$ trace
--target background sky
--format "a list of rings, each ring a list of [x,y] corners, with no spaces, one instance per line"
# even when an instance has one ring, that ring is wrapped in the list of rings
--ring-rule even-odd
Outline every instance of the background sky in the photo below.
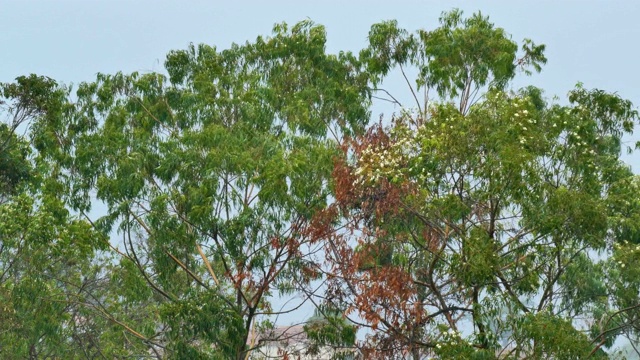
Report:
[[[46,75],[65,83],[93,80],[97,72],[136,71],[161,70],[165,55],[169,50],[186,48],[190,42],[212,44],[224,49],[234,42],[243,42],[270,33],[274,23],[284,21],[292,23],[308,18],[326,26],[328,34],[328,51],[349,50],[357,51],[365,46],[370,25],[383,20],[397,19],[400,25],[411,31],[421,28],[434,28],[441,12],[458,6],[468,14],[480,10],[519,41],[526,37],[547,45],[548,64],[542,73],[526,81],[545,88],[549,94],[563,95],[579,81],[590,87],[596,87],[618,92],[640,104],[640,77],[637,42],[640,37],[640,1],[398,1],[273,1],[132,1],[60,0],[54,1],[0,0],[0,81],[11,81],[17,76],[32,73]]]
[[[468,15],[478,10],[489,16],[496,25],[505,29],[518,42],[527,37],[538,43],[546,43],[548,63],[541,74],[518,80],[516,86],[533,85],[544,88],[549,97],[556,95],[561,98],[580,81],[588,88],[597,88],[618,93],[636,104],[640,104],[640,72],[638,68],[640,29],[640,1],[568,1],[500,1],[496,0],[484,1],[333,0],[325,1],[160,1],[138,0],[126,1],[70,0],[44,1],[22,0],[0,0],[0,82],[9,82],[18,76],[32,73],[46,75],[66,84],[93,80],[98,72],[162,71],[166,53],[173,49],[184,49],[191,43],[206,43],[224,49],[234,42],[242,42],[270,34],[273,24],[284,21],[292,23],[309,18],[326,26],[328,37],[327,50],[331,52],[342,50],[358,51],[365,46],[370,25],[383,20],[396,19],[400,26],[412,31],[422,28],[435,28],[440,12],[458,7]],[[625,160],[632,163],[636,172],[640,172],[640,161],[626,155]]]
[[[224,49],[234,42],[243,42],[270,33],[274,23],[285,21],[291,24],[308,18],[327,27],[329,53],[344,50],[357,51],[366,46],[368,30],[372,24],[384,20],[396,19],[400,26],[412,31],[422,28],[433,29],[441,12],[458,7],[468,15],[479,10],[519,42],[525,37],[547,45],[548,63],[541,74],[518,79],[516,86],[533,85],[544,88],[548,97],[558,95],[562,100],[577,82],[583,82],[586,88],[598,88],[617,93],[640,106],[640,72],[638,68],[640,29],[640,1],[631,0],[625,1],[542,1],[415,1],[399,0],[261,1],[134,1],[60,0],[54,1],[0,0],[0,82],[9,82],[18,76],[33,73],[45,75],[67,84],[94,80],[96,73],[162,71],[166,53],[173,49],[184,49],[191,43],[206,43]],[[640,172],[640,158],[628,155],[623,158],[633,165],[636,173]],[[639,139],[636,134],[629,142]]]

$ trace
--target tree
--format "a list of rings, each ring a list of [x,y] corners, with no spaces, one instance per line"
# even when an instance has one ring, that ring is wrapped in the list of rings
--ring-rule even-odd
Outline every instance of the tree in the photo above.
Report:
[[[154,325],[137,331],[144,341],[157,338],[168,358],[246,358],[251,349],[260,344],[250,344],[250,333],[272,326],[273,316],[292,309],[272,310],[269,297],[279,294],[289,294],[318,278],[318,235],[311,231],[311,225],[324,221],[322,212],[329,194],[328,182],[339,135],[360,132],[368,118],[367,77],[356,57],[349,53],[325,54],[325,29],[306,20],[290,28],[285,24],[275,26],[273,36],[220,51],[204,44],[169,53],[166,62],[168,77],[158,73],[99,75],[96,82],[79,85],[76,114],[55,130],[66,144],[49,155],[64,167],[67,176],[65,200],[75,210],[87,215],[92,202],[92,193],[107,206],[107,216],[92,221],[105,237],[116,229],[122,238],[118,248],[120,266],[109,270],[125,273],[132,281],[123,280],[122,308],[133,302],[150,302],[150,309],[159,315]],[[45,137],[42,142],[55,141]]]
[[[637,337],[639,293],[637,266],[631,265],[638,255],[637,229],[638,179],[619,158],[625,134],[631,133],[639,115],[628,100],[600,90],[586,90],[581,84],[569,93],[568,104],[548,103],[541,90],[530,86],[513,92],[507,87],[519,71],[539,71],[545,62],[544,47],[525,39],[521,48],[479,13],[465,19],[459,11],[442,14],[440,28],[411,35],[392,22],[373,25],[369,36],[370,46],[360,54],[376,87],[396,66],[408,85],[415,106],[402,108],[389,125],[374,124],[364,136],[343,137],[343,154],[334,167],[335,202],[326,209],[337,216],[315,231],[331,233],[324,243],[331,273],[327,296],[329,304],[347,304],[351,320],[371,330],[361,350],[370,358],[424,357],[436,355],[443,358],[543,358],[574,359],[606,357],[602,346],[610,346],[621,333]],[[386,90],[376,88],[389,102],[401,103]],[[418,73],[414,82],[409,80],[408,73]]]
[[[66,101],[68,90],[49,78],[32,75],[17,78],[15,82],[0,84],[3,121],[0,125],[0,265],[0,321],[3,325],[0,331],[0,356],[7,359],[30,358],[85,358],[97,355],[112,356],[109,347],[99,334],[108,334],[109,324],[94,309],[101,304],[94,297],[99,283],[96,279],[100,274],[96,253],[105,249],[107,243],[99,241],[89,223],[70,214],[57,194],[62,188],[56,173],[56,165],[45,161],[28,137],[19,134],[26,129],[56,123],[70,107]]]

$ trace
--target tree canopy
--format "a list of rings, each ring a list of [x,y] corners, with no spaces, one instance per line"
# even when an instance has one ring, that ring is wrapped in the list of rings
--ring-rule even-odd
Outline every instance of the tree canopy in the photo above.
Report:
[[[539,87],[513,88],[513,79],[543,71],[545,47],[525,38],[520,44],[480,12],[467,17],[459,10],[442,13],[439,27],[410,33],[393,20],[372,25],[367,47],[358,52],[327,53],[325,28],[310,21],[276,25],[271,35],[221,50],[203,43],[168,53],[164,73],[98,74],[96,80],[73,88],[34,74],[0,86],[3,122],[0,126],[0,320],[0,355],[4,358],[106,358],[237,359],[259,358],[265,335],[277,325],[279,315],[294,312],[303,302],[314,304],[316,313],[304,326],[311,355],[323,348],[335,348],[334,358],[399,359],[587,359],[614,358],[614,341],[624,338],[638,342],[640,324],[640,180],[620,158],[622,151],[635,151],[626,142],[639,118],[634,105],[619,95],[579,84],[562,100],[550,100]],[[371,120],[371,103],[382,100],[395,108],[378,121]],[[396,74],[406,83],[408,98],[384,86]]]

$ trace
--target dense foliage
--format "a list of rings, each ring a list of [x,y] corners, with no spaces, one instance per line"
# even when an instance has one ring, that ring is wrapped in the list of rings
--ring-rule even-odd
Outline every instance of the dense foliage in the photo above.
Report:
[[[544,47],[526,39],[519,45],[480,13],[466,18],[458,10],[442,14],[439,28],[410,33],[391,21],[372,25],[368,47],[358,53],[327,54],[325,29],[306,20],[291,27],[277,24],[272,35],[223,50],[202,44],[167,54],[166,73],[100,74],[94,82],[79,84],[77,91],[35,74],[0,86],[3,123],[0,128],[0,355],[4,358],[105,358],[238,359],[257,358],[279,315],[295,311],[302,301],[316,305],[316,314],[304,325],[311,355],[333,347],[337,359],[359,354],[364,358],[551,359],[609,358],[616,339],[638,341],[640,325],[640,180],[619,157],[639,117],[631,102],[611,93],[578,85],[564,101],[549,101],[538,87],[512,88],[513,78],[541,71],[545,62]],[[369,121],[373,100],[390,103],[400,110],[377,123]],[[408,98],[385,88],[385,81],[396,74],[406,82]]]

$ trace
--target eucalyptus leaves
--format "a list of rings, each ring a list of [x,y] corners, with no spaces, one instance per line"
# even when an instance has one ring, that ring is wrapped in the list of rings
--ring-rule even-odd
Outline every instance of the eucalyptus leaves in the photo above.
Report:
[[[442,14],[439,28],[410,33],[391,21],[372,25],[368,46],[359,53],[327,54],[325,28],[308,21],[275,25],[273,35],[222,50],[203,44],[168,53],[165,73],[100,74],[94,82],[80,84],[74,92],[50,79],[31,76],[1,87],[7,125],[0,127],[0,241],[0,322],[10,325],[0,331],[0,355],[24,358],[152,357],[183,359],[243,359],[260,356],[254,334],[270,330],[279,315],[296,309],[300,302],[312,302],[318,310],[305,329],[316,353],[323,347],[337,348],[336,357],[359,353],[366,358],[554,358],[558,359],[607,358],[606,348],[621,336],[638,339],[639,303],[640,181],[620,159],[625,136],[633,131],[639,115],[630,102],[613,93],[578,86],[569,93],[568,103],[549,103],[538,88],[511,89],[514,77],[540,71],[545,62],[544,47],[525,39],[520,46],[479,12],[465,19],[459,10]],[[371,100],[382,97],[402,109],[382,123],[370,124]],[[395,96],[382,85],[395,68],[408,86],[409,101]],[[16,124],[29,124],[28,137],[15,134]],[[105,210],[102,217],[90,212],[98,203]],[[356,332],[365,328],[369,331],[357,341]],[[276,303],[275,298],[296,300]]]

